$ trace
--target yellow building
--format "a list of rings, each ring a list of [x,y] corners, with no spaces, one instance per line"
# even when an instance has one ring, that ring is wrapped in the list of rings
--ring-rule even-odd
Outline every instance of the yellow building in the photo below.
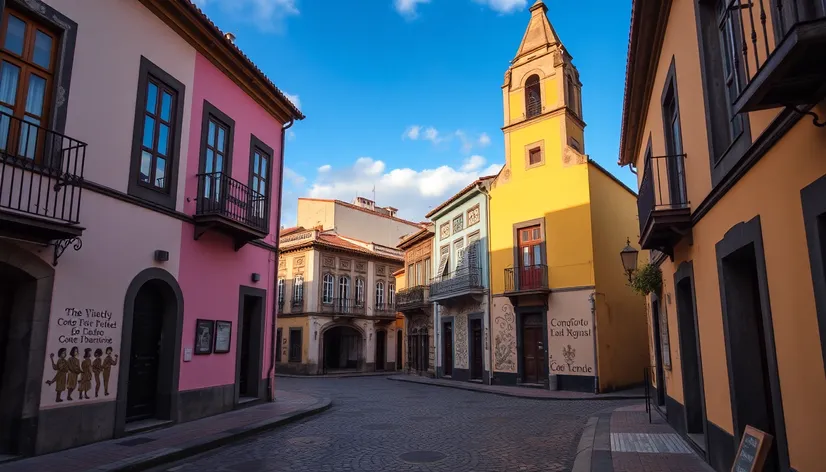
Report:
[[[620,163],[638,169],[641,247],[660,252],[652,261],[662,272],[662,291],[648,298],[650,332],[658,402],[672,425],[689,439],[717,471],[731,471],[735,451],[748,425],[774,436],[764,471],[825,471],[826,403],[826,180],[826,107],[824,103],[826,16],[822,0],[700,2],[695,0],[635,0],[626,84]]]
[[[547,7],[539,0],[530,9],[530,21],[515,58],[506,73],[503,91],[506,163],[490,188],[490,235],[492,304],[493,384],[538,384],[555,388],[591,391],[607,391],[641,382],[648,361],[644,300],[629,289],[619,253],[628,238],[637,235],[636,195],[586,155],[578,71],[547,18]]]

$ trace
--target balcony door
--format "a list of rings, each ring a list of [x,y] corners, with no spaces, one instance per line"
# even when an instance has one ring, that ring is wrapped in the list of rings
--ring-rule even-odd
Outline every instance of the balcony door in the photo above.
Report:
[[[267,201],[268,197],[269,180],[270,156],[267,152],[257,147],[253,147],[250,165],[250,189],[249,204],[250,218],[253,223],[264,228],[266,227],[268,207]]]
[[[519,251],[520,255],[518,277],[518,290],[529,290],[541,288],[543,275],[541,267],[543,263],[542,258],[542,240],[541,227],[538,225],[519,230],[518,239]]]
[[[0,34],[2,45],[0,52],[0,131],[0,151],[20,158],[41,161],[46,138],[42,129],[48,127],[48,115],[50,108],[52,84],[54,76],[55,54],[57,47],[57,36],[33,18],[12,9],[7,5],[3,12]]]
[[[687,194],[684,163],[679,110],[676,93],[676,83],[672,81],[665,94],[663,105],[667,152],[669,156],[667,160],[668,183],[671,206],[678,209],[687,203]]]
[[[222,202],[226,199],[227,184],[228,180],[227,166],[230,130],[228,126],[210,116],[207,123],[206,142],[204,146],[203,167],[204,179],[202,196],[205,207],[214,211],[224,210]]]

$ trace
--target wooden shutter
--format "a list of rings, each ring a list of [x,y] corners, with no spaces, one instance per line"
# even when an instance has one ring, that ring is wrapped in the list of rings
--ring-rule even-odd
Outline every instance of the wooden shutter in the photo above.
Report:
[[[443,247],[442,251],[441,251],[439,268],[437,273],[437,277],[443,276],[448,265],[450,257],[449,246],[446,252]]]

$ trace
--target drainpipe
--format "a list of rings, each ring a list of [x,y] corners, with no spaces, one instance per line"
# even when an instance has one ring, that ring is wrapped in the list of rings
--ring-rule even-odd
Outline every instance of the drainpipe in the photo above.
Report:
[[[273,289],[273,301],[271,335],[271,352],[270,367],[268,373],[268,401],[275,401],[274,377],[275,373],[276,353],[280,346],[276,346],[276,342],[278,306],[277,300],[278,282],[278,265],[280,242],[280,223],[283,187],[284,154],[285,146],[285,138],[287,130],[294,124],[294,118],[291,118],[289,122],[282,126],[279,168],[279,174],[280,183],[276,202],[278,210],[278,220],[276,223],[276,227],[274,239],[276,249],[276,253],[274,268]]]
[[[487,321],[487,338],[489,369],[488,384],[492,385],[494,362],[493,356],[492,329],[491,310],[492,312],[492,284],[490,283],[492,279],[490,254],[491,256],[490,229],[490,194],[483,184],[478,184],[479,190],[485,195],[487,201],[485,219],[486,217],[487,249],[487,256],[488,278],[487,276],[488,287],[487,302],[488,300]]]
[[[597,353],[597,334],[596,311],[596,297],[598,292],[594,291],[589,297],[591,307],[592,325],[592,335],[594,355],[594,364],[595,376],[594,393],[599,395],[599,361]]]

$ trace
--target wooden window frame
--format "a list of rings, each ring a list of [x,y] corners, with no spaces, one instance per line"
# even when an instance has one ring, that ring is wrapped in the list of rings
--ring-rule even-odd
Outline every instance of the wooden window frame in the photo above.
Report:
[[[321,304],[328,305],[332,304],[335,298],[336,290],[336,278],[334,274],[327,272],[322,275],[321,282]],[[329,301],[325,301],[326,289],[326,279],[328,276],[332,278],[331,291],[331,296]]]
[[[232,175],[232,160],[234,144],[235,121],[208,101],[204,99],[203,104],[201,131],[199,164],[198,173],[205,173],[206,165],[206,154],[209,130],[209,121],[215,121],[227,127],[226,150],[224,157],[223,174],[230,176]]]
[[[186,101],[186,87],[179,81],[145,57],[141,55],[138,82],[138,86],[133,128],[132,149],[130,164],[129,182],[127,188],[128,194],[143,200],[174,210],[177,202],[178,172],[181,159],[180,152],[182,136],[186,130],[183,129],[184,106]],[[169,178],[169,185],[164,189],[154,189],[140,183],[140,167],[144,121],[144,112],[146,104],[146,92],[150,76],[176,93],[176,102],[172,112],[176,115],[171,118],[170,141],[170,147],[167,158],[168,166],[165,178]]]
[[[380,280],[376,282],[375,289],[375,306],[377,307],[381,306],[384,302],[385,293],[384,295],[385,286],[384,281]]]
[[[544,140],[540,140],[532,143],[530,143],[524,146],[525,162],[525,170],[541,166],[545,164],[545,157]],[[531,165],[530,161],[530,152],[538,148],[540,152],[540,161]]]
[[[682,127],[677,83],[675,57],[673,57],[668,71],[661,95],[661,108],[666,154],[673,157],[668,157],[666,167],[668,182],[669,199],[672,204],[685,204],[689,201],[686,175],[685,160],[676,156],[684,154],[685,150],[682,134]],[[680,149],[677,149],[672,123],[676,118],[678,128]],[[680,176],[682,172],[683,188],[678,187]],[[677,191],[681,193],[679,202],[674,201]],[[661,181],[656,183],[661,186]]]
[[[301,363],[303,355],[303,327],[289,327],[289,339],[288,362],[293,363]],[[293,342],[293,335],[294,331],[299,333],[297,347],[297,355],[294,355],[295,345]]]
[[[544,217],[513,224],[513,256],[514,268],[517,269],[521,266],[521,256],[519,242],[519,231],[536,226],[540,226],[540,236],[541,238],[540,249],[542,265],[548,265],[546,247],[546,231]]]
[[[266,187],[264,218],[265,225],[269,230],[269,226],[271,215],[271,202],[274,185],[272,180],[274,160],[276,159],[273,148],[267,145],[253,134],[250,134],[249,169],[247,186],[253,188],[254,162],[254,154],[257,150],[261,154],[266,154],[268,158],[268,164],[266,172]]]

